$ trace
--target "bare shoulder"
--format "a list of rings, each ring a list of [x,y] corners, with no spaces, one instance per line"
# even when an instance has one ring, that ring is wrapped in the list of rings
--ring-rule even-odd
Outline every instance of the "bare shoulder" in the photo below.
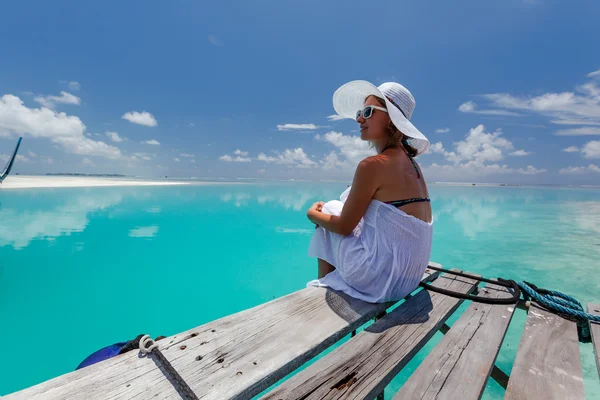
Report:
[[[358,165],[357,169],[370,170],[376,170],[381,167],[389,161],[385,156],[378,154],[379,155],[374,155],[366,158],[361,161]]]
[[[356,169],[355,177],[360,178],[368,179],[374,182],[379,175],[380,177],[380,172],[383,170],[386,160],[379,155],[368,157],[359,162]]]

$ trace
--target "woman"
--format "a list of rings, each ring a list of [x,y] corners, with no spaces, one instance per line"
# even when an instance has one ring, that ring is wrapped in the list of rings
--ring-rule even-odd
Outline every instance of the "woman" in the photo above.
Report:
[[[416,288],[429,262],[432,240],[432,213],[428,191],[422,172],[413,158],[429,149],[429,140],[409,121],[415,106],[414,96],[399,83],[387,82],[378,87],[366,81],[352,81],[342,86],[334,93],[333,102],[336,111],[341,117],[354,118],[360,125],[361,139],[371,142],[379,154],[362,160],[357,166],[352,185],[340,197],[340,201],[314,203],[306,214],[317,227],[309,248],[309,255],[318,258],[319,279],[308,283],[308,285],[329,287],[368,302],[381,302],[401,299]]]

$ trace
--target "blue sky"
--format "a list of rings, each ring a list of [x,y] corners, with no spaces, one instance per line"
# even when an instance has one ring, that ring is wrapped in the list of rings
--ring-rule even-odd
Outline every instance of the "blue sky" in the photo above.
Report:
[[[20,134],[25,138],[14,170],[23,174],[53,172],[114,173],[147,176],[274,178],[281,179],[350,179],[357,161],[371,153],[367,145],[360,142],[354,121],[332,119],[331,95],[338,86],[352,79],[365,79],[377,84],[394,79],[410,89],[418,102],[412,121],[432,142],[431,152],[418,158],[429,181],[600,184],[600,58],[597,26],[600,2],[529,0],[433,2],[383,1],[308,1],[298,2],[252,1],[201,2],[197,1],[9,2],[0,6],[0,164]]]

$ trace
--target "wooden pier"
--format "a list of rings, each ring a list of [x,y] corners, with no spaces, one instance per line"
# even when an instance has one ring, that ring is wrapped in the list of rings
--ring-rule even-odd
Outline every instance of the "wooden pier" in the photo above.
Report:
[[[327,289],[311,287],[159,341],[160,350],[198,399],[248,399],[258,396],[262,399],[381,399],[386,386],[437,331],[445,335],[392,399],[480,399],[490,376],[506,388],[506,399],[585,399],[576,324],[548,312],[534,304],[530,307],[511,376],[496,368],[495,362],[516,306],[472,303],[450,328],[445,322],[458,308],[462,300],[418,288],[399,305],[393,303],[377,304],[366,303]],[[1,399],[172,399],[187,398],[179,391],[173,377],[155,355],[145,356],[136,350],[6,396]],[[423,280],[441,288],[495,298],[511,297],[505,287],[489,284],[482,288],[476,280],[426,270]],[[299,368],[329,347],[361,327],[361,331],[307,367]],[[592,337],[599,369],[600,324],[592,324]],[[588,311],[600,315],[600,305],[588,304]]]

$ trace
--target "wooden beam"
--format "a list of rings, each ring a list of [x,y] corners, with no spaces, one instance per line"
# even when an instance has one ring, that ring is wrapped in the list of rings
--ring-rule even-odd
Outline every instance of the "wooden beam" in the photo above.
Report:
[[[582,370],[576,324],[551,313],[532,302],[530,308],[525,327],[508,384],[505,399],[513,400],[532,399],[556,400],[579,399],[585,399]]]
[[[600,375],[600,323],[591,322],[590,327],[595,356],[596,359],[597,369]],[[588,313],[600,316],[600,304],[588,303],[587,306]]]
[[[437,331],[463,300],[423,290],[349,341],[288,380],[263,397],[265,399],[372,399],[379,395],[391,380]],[[451,275],[443,275],[434,281],[433,285],[466,294],[476,288],[476,281]]]
[[[373,304],[360,301],[343,294],[321,288],[309,287],[259,306],[223,318],[159,341],[160,350],[196,394],[201,399],[249,398],[258,394],[354,330],[387,309],[392,303]],[[140,357],[137,350],[124,354],[48,381],[5,397],[6,400],[21,399],[54,399],[75,398],[96,399],[119,398],[149,398],[180,399],[179,395],[167,378],[151,358]],[[427,281],[435,279],[439,273],[428,270],[422,278]]]
[[[514,312],[516,305],[499,305],[472,303],[462,316],[449,330],[438,344],[410,377],[395,396],[393,400],[434,398],[445,399],[479,399],[482,395]],[[508,298],[512,295],[505,287],[489,284],[479,291],[479,296],[490,298]]]

